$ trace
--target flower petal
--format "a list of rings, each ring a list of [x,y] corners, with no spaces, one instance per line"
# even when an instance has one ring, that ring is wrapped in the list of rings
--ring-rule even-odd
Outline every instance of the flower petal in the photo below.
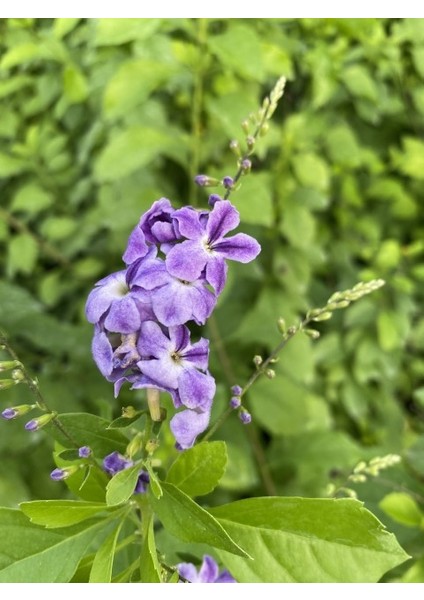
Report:
[[[145,256],[148,251],[148,246],[146,242],[145,236],[139,225],[134,228],[129,237],[127,247],[122,257],[124,262],[129,265],[138,259]]]
[[[182,280],[193,281],[197,280],[200,276],[205,266],[208,259],[208,255],[206,251],[202,246],[200,241],[187,240],[171,248],[166,257],[166,268],[170,274]]]
[[[140,329],[140,334],[137,346],[139,353],[144,357],[152,357],[159,358],[164,353],[169,353],[172,349],[172,344],[168,337],[163,332],[159,324],[153,321],[142,322]]]
[[[226,281],[228,268],[223,258],[219,255],[215,255],[210,257],[206,267],[206,279],[213,287],[217,296],[221,293],[225,285]]]
[[[205,323],[207,319],[211,314],[216,304],[216,296],[202,284],[198,285],[187,286],[189,290],[190,302],[192,309],[192,317],[197,324],[201,325]]]
[[[202,338],[200,340],[191,346],[188,347],[181,355],[184,360],[189,362],[193,366],[199,369],[203,370],[207,370],[208,365],[209,351],[209,340]]]
[[[178,379],[178,389],[181,401],[187,408],[194,409],[198,409],[202,411],[209,411],[215,394],[216,388],[215,380],[212,376],[200,372],[194,369],[184,369],[181,373]]]
[[[187,322],[193,318],[192,303],[188,288],[174,278],[168,275],[173,281],[169,284],[162,287],[152,292],[152,301],[153,309],[157,319],[164,325],[169,326],[181,325]]]
[[[257,257],[261,250],[261,247],[257,241],[252,237],[244,233],[240,233],[223,240],[215,244],[213,248],[215,252],[219,253],[224,258],[244,263],[248,263]]]
[[[109,312],[105,320],[105,325],[106,329],[112,332],[122,333],[124,334],[134,332],[138,330],[140,326],[140,315],[136,305],[133,299],[129,294],[120,300],[115,300],[112,304]]]
[[[200,217],[202,213],[190,207],[184,207],[174,212],[172,216],[173,220],[177,222],[177,227],[180,234],[184,237],[191,240],[196,240],[204,235],[204,229],[201,224]]]
[[[206,429],[209,423],[210,416],[209,412],[198,413],[192,410],[183,410],[175,415],[170,422],[170,428],[180,449],[187,449],[193,446],[196,437]]]
[[[216,203],[210,214],[206,228],[207,237],[211,245],[222,238],[227,233],[237,227],[240,221],[239,211],[227,200],[223,200]]]
[[[111,374],[113,367],[113,351],[109,340],[105,332],[98,327],[96,328],[92,343],[92,351],[94,360],[102,375],[106,377]]]
[[[91,323],[97,323],[109,308],[114,300],[122,298],[126,292],[127,288],[125,277],[125,271],[119,271],[108,276],[99,281],[94,289],[90,293],[87,300],[85,310],[87,320]]]
[[[181,563],[177,565],[177,569],[180,576],[186,580],[192,583],[198,583],[198,576],[197,571],[194,565],[190,563]]]
[[[210,555],[205,555],[204,559],[199,572],[199,583],[214,583],[218,576],[219,572],[218,566],[214,559]]]

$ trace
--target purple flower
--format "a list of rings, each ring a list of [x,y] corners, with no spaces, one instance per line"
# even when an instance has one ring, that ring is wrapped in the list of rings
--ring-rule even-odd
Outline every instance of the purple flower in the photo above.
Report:
[[[147,486],[150,482],[150,477],[147,471],[141,469],[138,479],[134,492],[135,493],[146,493],[147,489]]]
[[[91,456],[92,452],[91,448],[87,446],[83,446],[78,449],[78,456],[81,458],[87,458]]]
[[[216,297],[206,286],[205,278],[200,278],[196,281],[185,281],[169,274],[163,260],[150,254],[144,258],[138,261],[131,268],[130,277],[133,285],[149,291],[151,295],[152,309],[157,320],[164,325],[169,326],[180,325],[192,320],[199,324],[203,324],[210,315],[216,303]]]
[[[236,409],[240,407],[241,403],[241,399],[239,396],[235,396],[231,398],[230,403],[231,408]]]
[[[148,250],[148,244],[172,244],[179,239],[172,219],[172,215],[175,211],[169,200],[165,198],[161,198],[160,200],[156,201],[148,211],[142,215],[139,222],[130,235],[126,251],[123,256],[124,262],[128,265],[145,256]]]
[[[166,266],[169,273],[174,276],[185,281],[197,281],[205,268],[206,281],[213,286],[218,295],[225,285],[227,269],[225,259],[233,260],[246,263],[254,259],[260,252],[260,246],[254,238],[242,233],[227,238],[223,236],[238,226],[240,220],[238,210],[227,200],[217,201],[207,217],[202,213],[186,207],[174,212],[172,217],[178,224],[178,230],[186,240],[174,246],[168,253],[166,259]]]
[[[252,422],[252,417],[250,413],[245,409],[242,409],[239,414],[240,421],[244,424],[246,425]]]
[[[175,438],[177,449],[182,450],[187,449],[192,447],[197,436],[204,431],[205,431],[208,426],[210,417],[210,411],[202,412],[188,409],[179,412],[170,420],[170,428]]]
[[[138,337],[138,333],[125,334],[121,335],[108,332],[100,325],[96,325],[94,336],[92,342],[92,351],[93,357],[102,375],[111,381],[115,381],[123,376],[129,368],[135,367],[137,362],[140,358],[136,345]]]
[[[6,408],[1,414],[4,419],[10,420],[14,419],[19,416],[19,412],[15,409],[17,408]]]
[[[103,461],[103,468],[109,475],[113,476],[119,472],[133,465],[133,461],[127,459],[122,455],[119,452],[115,451],[105,457]]]
[[[150,312],[150,296],[146,291],[136,287],[132,287],[127,275],[127,271],[119,271],[108,276],[99,281],[89,295],[86,305],[86,317],[89,322],[95,324],[104,319],[103,323],[108,332],[129,333],[138,331],[145,312]]]
[[[152,321],[142,323],[138,347],[138,351],[143,358],[137,364],[141,372],[159,386],[179,393],[172,396],[177,407],[183,405],[190,409],[195,409],[204,412],[210,410],[216,387],[214,379],[206,372],[208,364],[209,342],[203,338],[193,345],[190,344],[190,333],[187,327],[182,325],[169,328],[169,337],[164,333],[159,325]]]
[[[231,387],[231,391],[234,396],[241,396],[243,390],[240,385],[235,385]]]
[[[214,559],[209,555],[205,555],[201,566],[199,572],[197,572],[196,567],[191,563],[181,563],[177,565],[178,574],[190,583],[236,583],[236,580],[231,576],[229,572],[225,570],[220,574],[218,565]]]

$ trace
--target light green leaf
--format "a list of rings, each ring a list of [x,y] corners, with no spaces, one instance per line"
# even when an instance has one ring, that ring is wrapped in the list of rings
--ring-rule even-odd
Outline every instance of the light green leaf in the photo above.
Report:
[[[108,506],[114,506],[125,502],[133,495],[138,479],[141,468],[140,463],[123,470],[114,475],[107,485],[106,496],[106,502]]]
[[[316,154],[305,152],[306,153],[296,154],[292,159],[292,161],[294,172],[300,184],[306,187],[310,187],[322,191],[327,191],[329,184],[329,170],[326,162]]]
[[[110,583],[112,578],[112,572],[116,548],[120,532],[124,521],[122,520],[114,531],[107,537],[98,550],[95,556],[90,573],[89,583]]]
[[[214,36],[209,36],[208,41],[209,47],[214,54],[219,58],[223,66],[231,69],[237,73],[250,78],[261,81],[264,75],[261,43],[259,38],[254,29],[243,24],[233,24],[225,33]]]
[[[228,552],[247,557],[249,556],[228,534],[222,526],[205,510],[196,503],[192,499],[170,483],[162,482],[163,496],[160,500],[156,499],[153,494],[150,494],[150,501],[154,511],[164,526],[170,533],[183,541],[209,544],[211,547],[224,549]]]
[[[297,248],[303,248],[307,249],[313,242],[315,235],[315,220],[308,209],[294,202],[289,202],[284,209],[284,214],[281,226],[282,231],[293,246]]]
[[[27,163],[22,159],[13,157],[6,154],[0,151],[0,178],[5,178],[13,176],[18,174],[28,169]]]
[[[73,30],[81,19],[79,18],[55,18],[53,26],[53,33],[56,38],[61,39]]]
[[[217,486],[226,469],[227,457],[226,444],[221,441],[215,441],[201,443],[181,453],[176,460],[171,466],[167,475],[166,481],[175,485],[183,492],[190,496],[199,496],[208,494]]]
[[[368,69],[364,65],[356,64],[342,70],[342,79],[347,88],[351,93],[354,96],[367,99],[373,102],[377,102],[379,94],[377,86]]]
[[[338,125],[329,131],[325,139],[326,146],[331,160],[334,163],[349,167],[356,167],[360,164],[361,156],[360,148],[352,129],[346,125]]]
[[[253,557],[254,561],[247,561],[221,550],[217,551],[223,562],[239,583],[284,583],[288,582],[317,583],[356,583],[377,582],[386,571],[405,561],[408,557],[396,540],[393,534],[388,533],[380,522],[356,500],[346,499],[337,500],[323,499],[267,497],[243,500],[215,508],[210,511],[229,532],[238,539]]]
[[[96,25],[95,42],[96,45],[119,45],[134,40],[142,40],[150,37],[157,30],[161,23],[161,19],[122,18],[104,18],[98,20]]]
[[[403,149],[403,153],[398,150],[393,150],[392,155],[394,166],[402,173],[412,178],[419,180],[424,179],[424,142],[419,139],[411,137],[405,137],[402,139]]]
[[[397,348],[402,347],[406,333],[402,329],[402,318],[399,318],[395,311],[383,311],[378,314],[377,321],[377,328],[379,344],[384,351],[389,352]]]
[[[45,500],[41,501],[24,502],[20,504],[20,508],[25,515],[30,518],[32,523],[50,528],[65,527],[79,523],[92,517],[100,512],[109,509],[104,503],[87,502],[71,500]]]
[[[43,235],[50,240],[55,242],[70,237],[76,230],[78,226],[77,222],[73,219],[68,217],[53,217],[53,216],[46,219],[43,223],[41,227],[41,231]]]
[[[153,520],[151,517],[147,529],[147,535],[144,536],[143,545],[140,557],[140,583],[161,583],[161,568],[158,559],[154,535]]]
[[[157,499],[161,498],[163,494],[162,490],[161,485],[157,476],[157,475],[152,468],[151,464],[148,461],[144,466],[148,472],[150,480],[149,484],[152,492]]]
[[[88,97],[88,86],[86,78],[79,68],[74,65],[68,65],[65,69],[63,75],[64,96],[68,101],[71,104],[83,102]]]
[[[32,272],[37,261],[39,248],[37,242],[32,235],[25,233],[14,236],[10,241],[8,249],[8,260],[7,267],[8,273],[12,276],[18,272],[28,274]]]
[[[13,199],[11,207],[13,211],[23,211],[29,214],[35,214],[47,208],[53,203],[53,195],[45,190],[36,183],[28,183],[19,188]]]
[[[170,66],[157,61],[136,59],[132,59],[122,64],[120,68],[114,75],[107,85],[104,93],[103,104],[103,109],[106,117],[111,118],[115,118],[123,116],[134,107],[144,102],[153,91],[163,84],[169,77],[171,70]]]
[[[415,500],[409,495],[402,492],[394,492],[387,495],[380,501],[379,505],[382,510],[395,521],[409,527],[419,527],[423,521],[424,515]]]
[[[268,227],[272,226],[274,213],[270,184],[270,179],[268,175],[263,173],[259,174],[252,173],[249,177],[243,179],[242,186],[240,192],[243,196],[243,201],[238,203],[237,208],[240,213],[240,218],[243,223],[251,223],[255,225],[263,225]]]
[[[17,65],[28,62],[32,60],[44,57],[45,53],[41,44],[37,44],[36,42],[27,42],[16,45],[3,55],[0,65],[0,69],[8,69]]]
[[[140,169],[150,162],[163,151],[165,146],[169,143],[169,137],[165,134],[155,129],[137,125],[130,128],[117,135],[109,143],[104,149],[97,160],[95,166],[95,175],[97,180],[101,182],[112,181],[124,177],[137,170]]]
[[[12,94],[21,89],[34,83],[34,81],[31,77],[22,75],[7,78],[6,80],[0,81],[0,99]]]
[[[48,530],[32,524],[22,512],[14,510],[0,508],[0,526],[2,533],[0,537],[0,583],[66,583],[71,579],[81,559],[99,531],[104,526],[103,522],[97,522],[84,527],[78,525],[60,532]]]

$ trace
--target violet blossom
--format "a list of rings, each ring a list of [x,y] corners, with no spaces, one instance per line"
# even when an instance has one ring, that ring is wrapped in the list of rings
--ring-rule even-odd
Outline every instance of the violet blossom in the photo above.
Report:
[[[196,568],[192,563],[181,563],[177,565],[177,569],[180,576],[190,583],[237,583],[236,581],[227,570],[223,570],[220,574],[218,565],[214,559],[208,555],[205,556],[198,572]]]

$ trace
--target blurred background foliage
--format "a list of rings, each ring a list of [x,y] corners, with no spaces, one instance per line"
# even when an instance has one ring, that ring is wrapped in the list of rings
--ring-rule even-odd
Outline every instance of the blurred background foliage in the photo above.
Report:
[[[322,305],[334,291],[352,287],[357,281],[383,277],[388,285],[322,324],[320,341],[298,336],[282,351],[275,380],[261,380],[248,395],[255,425],[243,429],[234,416],[217,435],[228,441],[230,464],[222,485],[210,503],[275,491],[281,495],[324,496],[329,482],[342,485],[358,461],[391,452],[401,454],[404,462],[373,481],[355,486],[359,496],[397,535],[406,550],[419,559],[392,577],[409,581],[424,581],[421,508],[424,476],[424,284],[424,138],[424,20],[420,19],[1,19],[0,24],[0,232],[2,279],[0,283],[0,321],[24,362],[39,379],[46,398],[59,412],[90,411],[112,419],[123,405],[136,402],[127,390],[118,401],[92,363],[90,351],[92,328],[84,320],[84,301],[97,279],[122,268],[121,257],[128,234],[154,200],[166,195],[176,205],[207,206],[207,193],[193,185],[193,175],[203,172],[215,176],[234,175],[235,163],[227,142],[242,137],[240,121],[253,111],[281,74],[288,78],[285,95],[253,162],[253,171],[232,198],[242,215],[243,230],[259,238],[264,250],[255,265],[231,265],[229,283],[204,334],[212,339],[211,370],[219,382],[215,414],[227,406],[230,384],[245,382],[251,370],[253,354],[265,355],[278,342],[277,317],[294,324],[307,309]],[[0,504],[13,506],[24,499],[54,497],[64,493],[63,487],[50,482],[51,444],[42,433],[29,435],[21,422],[2,423],[0,439]],[[18,385],[2,394],[3,406],[29,401],[29,390]],[[405,502],[400,496],[379,506],[386,493],[407,489]],[[413,496],[415,518],[403,518]]]

